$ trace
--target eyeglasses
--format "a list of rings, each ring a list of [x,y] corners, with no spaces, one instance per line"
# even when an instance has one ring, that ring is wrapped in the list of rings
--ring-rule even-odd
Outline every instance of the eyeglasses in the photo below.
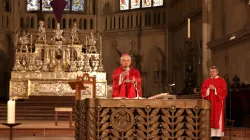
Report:
[[[130,62],[132,60],[123,60],[125,59],[121,60],[123,62]]]

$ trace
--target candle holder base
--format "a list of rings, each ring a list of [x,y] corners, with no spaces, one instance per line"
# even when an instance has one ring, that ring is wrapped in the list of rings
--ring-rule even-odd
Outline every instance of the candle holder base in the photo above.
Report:
[[[12,140],[13,136],[13,127],[20,125],[22,124],[20,123],[0,123],[3,125],[8,126],[10,131],[9,134],[9,140]]]

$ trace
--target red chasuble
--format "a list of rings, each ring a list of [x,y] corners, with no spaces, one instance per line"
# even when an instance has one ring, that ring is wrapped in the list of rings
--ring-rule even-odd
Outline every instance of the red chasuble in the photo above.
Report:
[[[211,128],[220,129],[221,129],[222,133],[224,132],[224,108],[225,100],[227,93],[227,87],[226,83],[223,78],[219,77],[215,77],[217,78],[208,78],[208,79],[204,81],[201,91],[202,99],[206,99],[211,101]],[[209,85],[213,85],[215,86],[215,90],[209,89]],[[220,118],[221,120],[221,127],[220,124]]]
[[[112,89],[112,97],[119,97],[134,98],[138,95],[140,97],[142,96],[141,83],[142,80],[141,79],[140,72],[137,70],[131,67],[129,71],[129,76],[127,77],[122,77],[120,76],[123,71],[124,73],[124,69],[123,67],[119,67],[113,72],[112,77],[113,82]],[[126,80],[130,80],[134,79],[135,77],[136,81],[135,83],[127,82],[126,81]]]

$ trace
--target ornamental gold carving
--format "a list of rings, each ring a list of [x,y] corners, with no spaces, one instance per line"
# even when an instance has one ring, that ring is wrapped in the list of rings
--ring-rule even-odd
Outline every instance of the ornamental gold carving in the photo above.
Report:
[[[74,96],[74,93],[66,83],[70,81],[75,80],[77,76],[81,76],[85,73],[89,73],[90,76],[96,76],[97,83],[96,88],[97,97],[106,98],[107,96],[107,87],[106,74],[104,71],[102,61],[102,40],[101,33],[98,37],[92,30],[86,37],[85,44],[83,44],[79,37],[79,31],[75,22],[70,34],[71,38],[67,40],[64,36],[65,31],[61,29],[59,23],[53,33],[54,33],[51,39],[46,40],[46,30],[44,26],[47,24],[43,21],[40,21],[38,30],[36,34],[37,36],[33,42],[34,39],[27,29],[22,29],[16,34],[17,40],[15,43],[15,60],[13,70],[11,73],[11,81],[20,81],[31,80],[31,86],[18,84],[18,88],[11,88],[10,93],[10,97],[16,97],[20,96],[19,99],[26,98],[33,95],[38,96]],[[20,91],[20,85],[23,88],[32,89],[30,94]]]

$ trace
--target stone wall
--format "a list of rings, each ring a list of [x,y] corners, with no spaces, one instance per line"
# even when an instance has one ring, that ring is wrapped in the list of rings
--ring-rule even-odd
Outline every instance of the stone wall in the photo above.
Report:
[[[250,12],[250,8],[247,1],[237,0],[220,0],[216,3],[213,3],[213,26],[213,39],[208,44],[212,51],[212,64],[217,65],[220,71],[220,76],[224,76],[224,75],[228,74],[231,80],[233,76],[237,75],[241,78],[241,82],[249,83],[250,76],[249,74],[250,66],[249,68],[250,60],[249,54],[250,52],[249,43],[250,45],[249,37],[250,33],[249,26],[250,17],[249,19]]]

